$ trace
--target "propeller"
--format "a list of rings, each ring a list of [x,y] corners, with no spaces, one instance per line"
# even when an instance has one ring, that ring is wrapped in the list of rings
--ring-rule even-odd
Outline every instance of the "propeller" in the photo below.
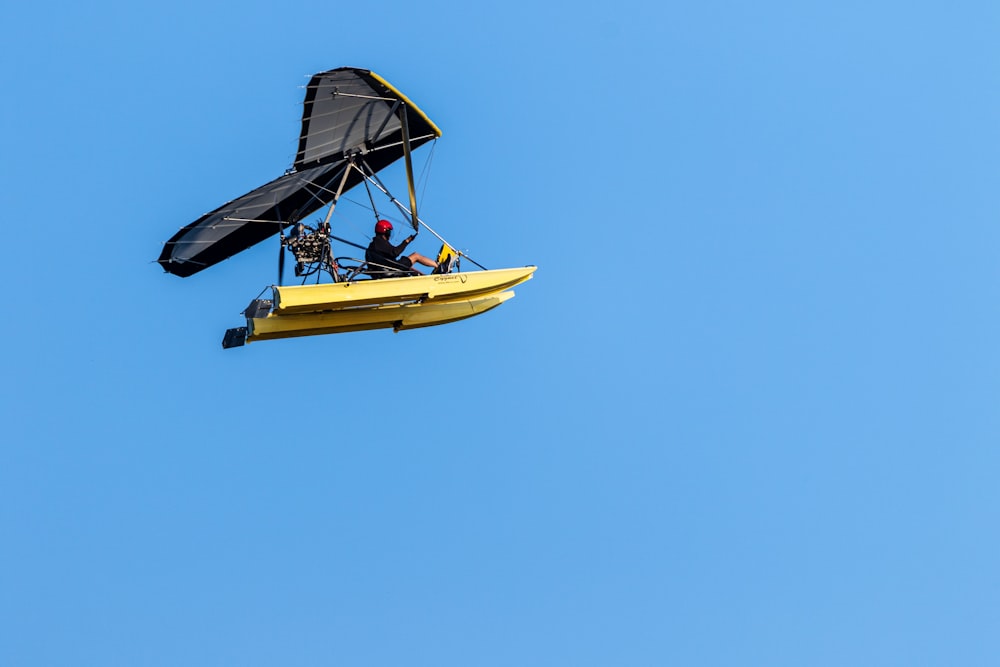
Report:
[[[282,223],[279,227],[279,247],[278,270],[278,276],[277,285],[281,286],[283,282],[284,268],[284,245],[285,237],[283,232],[284,226]],[[276,210],[279,220],[281,220],[281,215],[280,204]]]
[[[281,286],[283,282],[284,268],[285,257],[284,250],[284,234],[279,234],[279,247],[278,270],[278,278],[277,285]]]

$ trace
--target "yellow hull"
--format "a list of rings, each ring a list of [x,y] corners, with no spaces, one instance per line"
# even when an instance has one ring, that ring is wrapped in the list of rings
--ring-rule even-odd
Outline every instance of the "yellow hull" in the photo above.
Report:
[[[392,327],[395,331],[438,325],[465,319],[491,310],[514,296],[514,291],[505,291],[469,299],[422,303],[396,304],[365,308],[354,308],[307,313],[277,315],[273,313],[264,318],[248,318],[248,334],[246,342],[315,335],[352,332]]]
[[[530,279],[537,267],[530,266],[522,268],[503,269],[434,275],[430,275],[324,284],[293,286],[273,286],[274,304],[273,314],[280,316],[338,310],[363,306],[398,304],[418,301],[425,305],[435,302],[464,301],[476,296],[492,294],[507,289]]]

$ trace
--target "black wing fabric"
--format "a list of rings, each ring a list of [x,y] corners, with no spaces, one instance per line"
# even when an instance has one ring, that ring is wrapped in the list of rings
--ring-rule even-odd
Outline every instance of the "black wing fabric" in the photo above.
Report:
[[[309,170],[287,174],[236,199],[205,215],[183,228],[166,243],[158,261],[167,272],[183,277],[192,275],[250,247],[274,235],[294,221],[310,214],[332,198],[328,191],[336,188],[335,176],[342,165],[331,164]]]
[[[298,151],[292,171],[206,214],[177,232],[165,245],[158,261],[166,271],[182,277],[193,275],[276,234],[285,227],[316,211],[333,199],[341,176],[351,159],[362,161],[376,173],[404,155],[398,106],[405,104],[413,149],[441,135],[440,131],[424,114],[392,86],[370,71],[351,68],[341,68],[314,75],[307,88]],[[361,182],[362,174],[352,169],[345,186],[346,190]]]
[[[306,92],[299,146],[295,164],[296,169],[308,168],[332,159],[336,160],[351,152],[390,149],[397,159],[403,155],[400,119],[396,112],[396,104],[407,104],[411,144],[414,148],[440,135],[440,131],[407,99],[377,75],[369,71],[350,68],[342,68],[318,74],[312,77]]]

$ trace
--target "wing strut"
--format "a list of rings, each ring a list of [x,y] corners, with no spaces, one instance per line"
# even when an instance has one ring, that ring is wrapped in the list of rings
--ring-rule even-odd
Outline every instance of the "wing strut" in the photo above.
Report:
[[[352,159],[345,167],[341,180],[333,199],[330,204],[328,212],[324,221],[324,224],[328,226],[332,215],[341,195],[343,191],[349,174],[352,168],[356,168]]]

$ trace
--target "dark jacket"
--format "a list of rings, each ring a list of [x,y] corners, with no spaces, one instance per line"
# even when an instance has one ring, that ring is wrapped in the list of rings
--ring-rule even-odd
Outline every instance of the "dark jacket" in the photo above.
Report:
[[[392,245],[387,239],[382,236],[376,235],[373,239],[366,251],[366,261],[382,265],[408,269],[409,267],[399,263],[396,260],[410,242],[409,237],[396,246]]]

